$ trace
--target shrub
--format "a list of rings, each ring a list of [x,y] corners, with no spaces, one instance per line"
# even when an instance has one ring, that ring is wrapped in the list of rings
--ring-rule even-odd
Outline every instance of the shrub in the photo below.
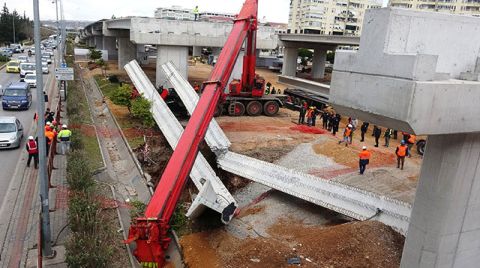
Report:
[[[132,102],[131,111],[133,117],[138,119],[142,121],[142,124],[146,127],[152,127],[155,125],[155,121],[151,112],[151,102],[143,97],[138,97]]]
[[[117,75],[111,75],[109,76],[108,77],[108,81],[109,79],[110,83],[119,83],[120,81]]]
[[[131,104],[131,100],[132,90],[130,86],[126,84],[125,84],[115,89],[111,96],[111,100],[114,104],[119,105],[126,106],[129,110],[130,111]]]
[[[71,190],[81,192],[87,192],[91,190],[95,184],[94,180],[92,178],[92,172],[90,169],[89,162],[87,157],[83,151],[73,151],[69,156],[69,160],[71,160],[67,162],[67,181],[69,185]]]

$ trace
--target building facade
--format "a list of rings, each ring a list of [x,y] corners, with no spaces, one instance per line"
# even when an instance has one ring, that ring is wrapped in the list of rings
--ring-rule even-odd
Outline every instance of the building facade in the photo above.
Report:
[[[389,6],[394,7],[410,9],[422,11],[432,11],[449,13],[461,15],[467,15],[480,16],[480,0],[390,0]]]
[[[375,8],[380,8],[382,5],[381,0],[290,0],[290,7],[288,32],[293,33],[336,35],[360,35],[363,22],[363,17],[366,9]]]
[[[161,7],[156,9],[155,14],[154,13],[155,18],[167,19],[178,20],[195,20],[195,15],[192,9],[184,8],[180,6],[172,6],[168,8]],[[221,21],[230,21],[236,18],[234,14],[223,13],[204,11],[199,11],[200,19],[206,20]]]

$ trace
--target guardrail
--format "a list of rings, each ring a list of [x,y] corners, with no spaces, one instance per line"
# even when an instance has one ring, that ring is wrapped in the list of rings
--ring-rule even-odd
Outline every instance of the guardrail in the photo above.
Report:
[[[54,159],[56,154],[57,140],[56,136],[55,136],[50,145],[48,157],[47,162],[47,171],[49,184],[49,188],[57,188],[51,184],[51,176],[54,169],[55,169],[54,164]],[[57,125],[61,125],[61,121],[62,103],[61,96],[59,96],[58,99],[57,106],[55,110],[55,120],[57,123]]]

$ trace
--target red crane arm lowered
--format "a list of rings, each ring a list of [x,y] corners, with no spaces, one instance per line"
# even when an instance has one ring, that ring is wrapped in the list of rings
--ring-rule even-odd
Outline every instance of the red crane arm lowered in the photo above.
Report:
[[[167,235],[169,222],[198,153],[199,145],[204,137],[214,113],[217,104],[225,88],[245,39],[250,34],[257,30],[257,20],[258,0],[246,0],[239,15],[234,22],[232,30],[220,54],[217,62],[208,81],[204,83],[204,90],[195,110],[192,115],[164,172],[153,196],[146,209],[145,218],[139,218],[130,226],[128,243],[136,241],[137,247],[134,254],[142,264],[155,264],[161,267],[164,263],[164,252],[168,247],[170,240]]]

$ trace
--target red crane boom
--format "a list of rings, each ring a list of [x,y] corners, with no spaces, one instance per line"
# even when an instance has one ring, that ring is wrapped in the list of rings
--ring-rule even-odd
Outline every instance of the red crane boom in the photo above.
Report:
[[[218,102],[225,88],[245,39],[247,37],[247,51],[244,57],[244,67],[242,79],[244,85],[253,85],[255,76],[255,42],[257,26],[257,20],[258,0],[246,0],[240,13],[236,18],[231,32],[220,54],[217,62],[207,82],[204,82],[204,90],[195,110],[191,117],[161,178],[153,196],[146,209],[144,217],[135,219],[130,228],[127,243],[136,242],[136,247],[134,254],[141,264],[160,267],[164,266],[164,253],[170,242],[168,235],[169,223],[187,179],[198,153],[199,145],[204,137],[214,113]]]

